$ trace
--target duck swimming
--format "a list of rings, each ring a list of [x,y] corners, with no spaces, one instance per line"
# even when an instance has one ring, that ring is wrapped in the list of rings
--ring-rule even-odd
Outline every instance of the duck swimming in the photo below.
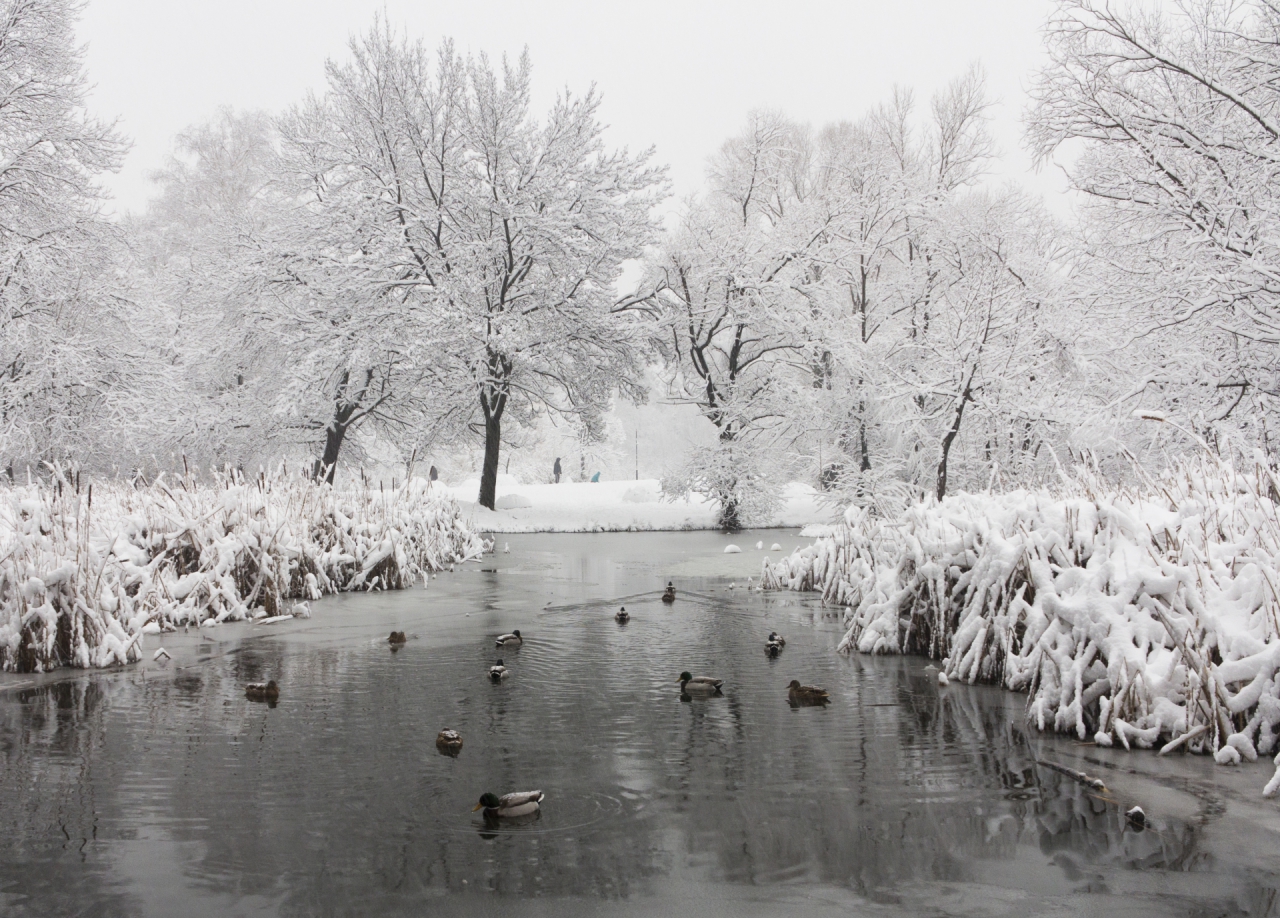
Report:
[[[405,632],[401,631],[392,631],[388,640],[393,651],[401,648],[406,643],[407,639]]]
[[[272,680],[265,683],[250,683],[245,686],[246,697],[250,700],[274,703],[279,699],[279,690],[276,682]]]
[[[682,694],[686,693],[691,694],[695,692],[722,694],[721,689],[724,680],[703,676],[694,677],[686,670],[680,674],[680,678],[676,681],[680,684]]]
[[[776,632],[771,632],[765,644],[765,653],[771,658],[776,658],[785,645],[785,639],[778,636]]]
[[[825,705],[830,699],[829,693],[823,689],[811,686],[801,685],[798,680],[792,680],[789,685],[788,699],[791,704],[796,706],[809,705]]]
[[[501,797],[491,793],[486,793],[481,796],[477,805],[473,808],[472,812],[483,809],[485,818],[512,818],[526,815],[539,811],[539,802],[545,798],[541,790],[529,792],[515,792],[506,794]]]
[[[509,675],[509,671],[504,665],[502,660],[498,659],[495,665],[491,666],[488,671],[489,677],[493,682],[498,682],[505,678]]]
[[[669,582],[661,598],[662,602],[669,604],[674,603],[676,596],[676,592],[673,584]]]
[[[436,743],[438,750],[447,755],[456,755],[463,745],[463,740],[459,733],[455,730],[446,728],[441,730],[438,734],[436,739]]]
[[[495,645],[499,647],[510,646],[518,647],[522,645],[523,641],[519,629],[514,629],[512,633],[500,635],[496,640]]]
[[[630,615],[623,606],[614,616],[616,621],[620,624],[625,624],[630,620]]]

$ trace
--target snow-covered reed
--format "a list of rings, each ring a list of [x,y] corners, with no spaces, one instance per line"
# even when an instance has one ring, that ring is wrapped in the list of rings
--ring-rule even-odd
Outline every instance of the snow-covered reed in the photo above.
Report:
[[[825,602],[846,606],[843,651],[920,654],[939,660],[949,679],[994,684],[1029,693],[1027,716],[1039,728],[1068,732],[1100,743],[1210,753],[1223,765],[1276,752],[1280,720],[1280,482],[1264,462],[1255,459],[1244,469],[1214,459],[1186,465],[1141,488],[1121,491],[1082,476],[1058,494],[1023,491],[958,495],[919,503],[893,519],[875,519],[855,506],[832,535],[764,569],[765,589],[821,590]],[[1265,793],[1280,790],[1279,755]]]
[[[287,614],[287,600],[309,600],[337,591],[405,588],[427,573],[482,554],[489,546],[463,522],[455,501],[438,495],[420,478],[392,491],[361,486],[341,490],[284,472],[247,479],[234,473],[202,484],[191,477],[139,487],[117,481],[83,487],[57,473],[52,482],[0,489],[0,666],[9,671],[43,671],[63,665],[100,667],[137,660],[142,632]]]

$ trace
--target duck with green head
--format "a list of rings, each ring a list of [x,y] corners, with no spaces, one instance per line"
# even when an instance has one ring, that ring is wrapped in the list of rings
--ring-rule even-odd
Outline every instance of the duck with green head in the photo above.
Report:
[[[501,635],[495,639],[495,645],[499,647],[518,647],[522,645],[523,640],[519,629],[515,629],[510,633]]]
[[[538,811],[540,802],[545,798],[541,790],[529,792],[515,792],[506,794],[500,797],[492,793],[483,794],[471,812],[483,809],[485,818],[514,818],[530,814]]]
[[[693,677],[689,671],[683,671],[677,681],[680,685],[682,694],[702,693],[707,694],[722,694],[721,688],[723,684],[723,680],[712,677],[702,676]]]

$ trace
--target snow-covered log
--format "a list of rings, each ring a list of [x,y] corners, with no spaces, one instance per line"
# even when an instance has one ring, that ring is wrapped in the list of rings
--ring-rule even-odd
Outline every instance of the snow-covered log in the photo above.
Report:
[[[1114,490],[1082,479],[1058,494],[1023,491],[959,495],[921,502],[894,519],[874,518],[854,506],[833,534],[764,568],[764,588],[821,591],[825,602],[845,606],[846,635],[840,650],[870,653],[918,653],[940,661],[948,679],[994,684],[1029,693],[1027,715],[1037,728],[1073,733],[1103,745],[1176,748],[1213,755],[1227,765],[1277,752],[1280,712],[1280,483],[1263,462],[1257,460],[1244,472],[1225,462],[1185,465],[1137,492]]]
[[[456,502],[431,490],[422,478],[388,491],[364,487],[342,490],[282,473],[250,479],[235,474],[207,483],[159,480],[144,488],[113,482],[80,488],[59,474],[52,483],[0,489],[0,668],[24,672],[43,671],[61,666],[100,667],[137,660],[142,631],[279,615],[291,599],[307,600],[338,591],[399,589],[412,585],[420,576],[478,556],[491,547],[462,520]]]

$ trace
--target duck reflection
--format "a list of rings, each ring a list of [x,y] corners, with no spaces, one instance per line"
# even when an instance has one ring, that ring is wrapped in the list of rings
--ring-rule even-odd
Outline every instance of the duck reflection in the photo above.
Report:
[[[1205,855],[1195,827],[1150,809],[1145,831],[1135,831],[1120,805],[1035,762],[1037,739],[1023,727],[1020,697],[955,684],[941,694],[913,660],[845,659],[792,628],[784,659],[831,694],[823,712],[793,711],[778,672],[759,652],[759,629],[725,627],[743,613],[733,606],[685,602],[677,621],[638,615],[624,632],[605,615],[544,617],[501,692],[487,683],[492,623],[479,622],[473,641],[392,657],[380,641],[347,648],[256,643],[251,652],[218,656],[200,668],[144,678],[135,673],[60,681],[0,696],[0,822],[0,891],[57,891],[49,911],[138,914],[125,864],[162,855],[174,866],[161,877],[141,871],[137,883],[167,882],[188,898],[224,896],[231,876],[237,896],[261,896],[286,914],[419,912],[423,897],[481,887],[500,893],[612,899],[663,891],[667,877],[754,886],[826,883],[882,900],[921,882],[996,883],[992,877],[1034,869],[1036,885],[1051,892],[1106,888],[1117,870],[1131,871],[1126,885],[1156,894],[1164,871],[1233,869]],[[466,815],[477,787],[544,787],[555,809],[498,823]],[[693,646],[724,681],[724,696],[672,698],[671,665]],[[287,688],[287,718],[244,703],[243,684],[270,675]],[[1277,889],[1274,872],[1231,873],[1241,902],[1265,908]],[[467,754],[456,761],[437,741],[441,723],[465,734]]]

